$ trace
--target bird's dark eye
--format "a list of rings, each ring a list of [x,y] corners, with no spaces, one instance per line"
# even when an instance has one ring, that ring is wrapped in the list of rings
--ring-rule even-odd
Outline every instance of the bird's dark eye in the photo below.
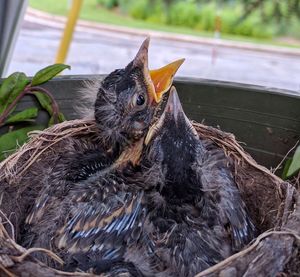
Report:
[[[145,103],[145,99],[143,95],[138,95],[136,99],[136,105],[142,106],[140,105],[143,105]]]

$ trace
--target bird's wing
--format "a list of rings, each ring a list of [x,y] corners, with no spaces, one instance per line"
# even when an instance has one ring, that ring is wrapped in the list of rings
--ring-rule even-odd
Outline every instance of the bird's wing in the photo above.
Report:
[[[106,153],[99,149],[91,149],[82,147],[81,152],[77,151],[60,158],[55,166],[44,175],[46,175],[43,179],[43,185],[34,183],[37,180],[33,180],[33,187],[37,185],[41,186],[40,192],[35,200],[34,205],[26,219],[26,224],[35,224],[41,220],[51,203],[57,201],[61,201],[66,193],[75,182],[83,181],[96,174],[100,171],[99,176],[101,176],[101,171],[110,165],[112,161],[110,157],[108,157]]]
[[[59,231],[59,237],[57,243],[58,249],[68,248],[69,253],[89,252],[96,253],[99,258],[106,259],[112,259],[118,257],[123,251],[122,247],[138,240],[145,215],[145,209],[142,204],[143,192],[132,192],[118,191],[114,186],[114,181],[105,180],[107,184],[103,190],[99,193],[99,188],[95,187],[90,184],[88,189],[86,188],[80,193],[80,189],[75,195],[71,196],[74,203],[65,225]]]
[[[73,206],[66,222],[62,228],[58,231],[58,237],[56,241],[57,248],[67,252],[67,258],[66,265],[73,269],[78,268],[85,271],[91,271],[95,273],[105,272],[108,270],[114,272],[115,264],[124,261],[124,255],[128,249],[137,243],[141,236],[143,229],[143,225],[146,215],[146,211],[143,205],[143,191],[137,191],[131,192],[120,189],[120,183],[116,186],[115,180],[109,178],[104,181],[106,185],[102,187],[102,190],[97,189],[97,184],[89,184],[88,188],[83,185],[82,192],[78,191],[72,198]]]
[[[143,196],[143,191],[130,191],[126,190],[126,184],[112,174],[107,174],[96,180],[90,181],[90,179],[83,182],[74,183],[58,193],[50,190],[44,192],[36,203],[34,212],[28,218],[27,226],[29,235],[26,239],[29,247],[44,247],[49,248],[58,253],[66,260],[67,265],[73,263],[70,268],[74,268],[79,267],[83,270],[99,268],[105,267],[114,261],[122,258],[127,246],[136,242],[141,234],[143,222],[145,218],[145,209],[142,204]],[[88,263],[82,262],[86,259],[90,262]]]
[[[106,152],[102,152],[97,149],[88,149],[82,153],[78,153],[72,156],[72,158],[67,167],[67,172],[65,177],[67,181],[76,182],[82,181],[87,179],[95,174],[100,171],[110,166],[113,161],[113,157]]]
[[[213,205],[217,205],[217,208],[221,222],[225,227],[229,227],[232,243],[232,247],[234,251],[237,251],[250,242],[255,237],[255,228],[247,212],[246,206],[241,197],[241,196],[230,169],[227,165],[228,161],[222,150],[215,149],[208,152],[200,169],[200,173],[203,190],[214,199]]]

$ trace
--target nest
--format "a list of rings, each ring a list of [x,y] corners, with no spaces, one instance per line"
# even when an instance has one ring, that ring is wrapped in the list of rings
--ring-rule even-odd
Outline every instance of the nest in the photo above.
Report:
[[[300,197],[299,190],[287,182],[285,182],[265,168],[257,164],[243,149],[237,142],[232,134],[226,133],[214,128],[195,123],[193,123],[200,137],[211,141],[223,149],[232,164],[236,181],[253,220],[260,233],[258,237],[248,245],[248,247],[200,273],[197,276],[277,276],[299,276],[300,268]],[[31,133],[31,140],[0,164],[0,276],[94,276],[88,273],[72,273],[60,271],[47,266],[34,258],[31,254],[37,251],[43,251],[58,263],[63,261],[49,250],[37,248],[25,249],[17,243],[21,224],[23,224],[26,215],[24,211],[28,210],[33,201],[28,200],[35,196],[40,189],[31,181],[40,174],[40,169],[50,170],[56,159],[64,154],[68,147],[75,148],[82,144],[97,145],[97,129],[94,120],[75,120],[59,124],[45,130]]]

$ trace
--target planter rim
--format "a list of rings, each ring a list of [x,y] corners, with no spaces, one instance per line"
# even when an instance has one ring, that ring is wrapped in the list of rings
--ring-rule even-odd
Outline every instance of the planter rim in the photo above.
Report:
[[[180,83],[201,84],[212,87],[229,88],[245,90],[249,91],[267,93],[277,95],[282,95],[293,98],[300,99],[300,91],[296,91],[266,86],[250,84],[219,80],[213,79],[209,79],[190,77],[175,77],[174,82]],[[77,75],[64,75],[53,78],[50,82],[53,81],[60,81],[79,80],[104,78],[107,74],[79,74]],[[0,81],[1,84],[1,78]]]

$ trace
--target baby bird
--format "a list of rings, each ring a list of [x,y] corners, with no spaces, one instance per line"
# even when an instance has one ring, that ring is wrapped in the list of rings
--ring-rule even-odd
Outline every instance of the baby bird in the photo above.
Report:
[[[169,64],[161,68],[153,70],[148,70],[148,51],[150,39],[148,37],[142,44],[134,59],[124,69],[118,69],[109,74],[101,83],[96,83],[92,85],[91,91],[96,91],[97,95],[94,106],[94,113],[96,122],[99,130],[98,134],[99,144],[103,150],[89,151],[82,151],[74,156],[72,156],[67,175],[70,181],[82,180],[100,170],[116,159],[126,147],[133,144],[144,137],[153,119],[164,94],[169,90],[172,84],[174,76],[178,69],[184,61],[184,59],[180,59]],[[124,152],[123,156],[126,156]]]
[[[129,144],[143,137],[151,122],[157,106],[161,100],[164,93],[171,87],[174,75],[185,59],[181,59],[171,63],[159,69],[153,70],[148,70],[148,57],[149,37],[143,43],[134,59],[123,69],[117,69],[111,73],[101,82],[95,103],[95,117],[99,130],[99,136],[102,142],[107,148],[121,146],[125,144]]]
[[[111,73],[99,84],[95,84],[95,87],[98,92],[95,104],[95,119],[99,128],[98,137],[99,142],[97,147],[84,143],[70,146],[66,144],[66,151],[63,156],[57,158],[57,162],[54,168],[47,169],[43,177],[36,180],[32,180],[41,191],[35,200],[36,204],[32,209],[27,218],[24,232],[27,232],[31,224],[43,215],[43,210],[47,207],[48,195],[49,191],[55,190],[59,191],[66,186],[65,181],[70,183],[83,180],[92,175],[96,172],[109,166],[115,161],[126,147],[128,152],[123,152],[122,157],[127,157],[127,155],[135,155],[135,153],[129,150],[127,146],[134,144],[145,135],[164,93],[169,90],[173,80],[174,75],[185,59],[182,59],[169,64],[161,68],[152,71],[148,69],[148,58],[149,38],[147,38],[141,46],[135,58],[123,69],[118,69]],[[137,162],[133,158],[132,162]]]
[[[205,149],[190,121],[186,117],[181,107],[176,91],[173,89],[162,116],[148,131],[144,146],[143,138],[126,147],[119,157],[113,164],[83,180],[71,183],[66,182],[61,188],[53,187],[41,195],[47,199],[45,206],[40,209],[40,203],[36,203],[37,212],[33,218],[29,218],[33,240],[31,245],[38,247],[46,247],[59,254],[66,262],[66,268],[71,271],[76,270],[89,271],[107,276],[191,276],[220,261],[231,254],[233,250],[232,246],[236,244],[241,247],[253,237],[254,227],[246,212],[246,209],[229,169],[226,166],[226,158],[221,150],[211,153]],[[46,259],[41,254],[40,259]]]
[[[145,178],[157,188],[157,192],[148,195],[147,206],[149,221],[153,226],[155,231],[150,236],[154,244],[154,252],[159,256],[162,263],[166,265],[166,270],[159,276],[192,276],[217,263],[243,247],[252,240],[255,234],[255,228],[247,213],[246,208],[230,170],[227,165],[228,161],[222,150],[218,148],[207,150],[204,143],[200,140],[196,131],[182,109],[178,96],[173,86],[163,114],[157,122],[152,126],[147,135],[145,142],[147,146],[143,160],[144,168],[149,168]]]
[[[121,272],[127,268],[132,271],[136,269],[129,263],[121,267],[125,246],[131,241],[138,240],[140,225],[136,222],[143,222],[144,212],[141,207],[142,191],[137,184],[128,184],[120,172],[129,164],[134,165],[139,161],[145,135],[163,95],[171,86],[173,77],[183,60],[176,61],[162,68],[152,71],[148,71],[148,51],[149,39],[145,40],[133,61],[124,69],[117,70],[108,75],[101,83],[95,105],[95,117],[99,130],[98,136],[101,147],[85,145],[79,145],[70,153],[65,154],[49,175],[37,198],[27,218],[23,233],[22,244],[27,247],[42,247],[50,249],[66,258],[73,254],[73,261],[78,260],[82,261],[82,253],[90,253],[84,256],[89,259],[83,269],[93,268],[98,272],[116,271],[116,267]],[[42,254],[36,254],[38,258],[50,264],[50,260]],[[104,151],[100,151],[103,145]]]
[[[31,247],[41,247],[50,249],[61,257],[66,263],[64,269],[70,271],[78,270],[92,272],[97,274],[104,273],[108,276],[124,276],[125,272],[129,276],[143,276],[140,270],[130,259],[128,253],[139,251],[147,253],[147,243],[142,242],[145,238],[141,236],[146,215],[146,211],[143,205],[144,187],[142,182],[127,182],[126,177],[126,165],[129,172],[132,162],[129,155],[125,160],[122,156],[111,166],[99,171],[84,180],[76,182],[64,182],[60,188],[48,187],[47,192],[43,192],[41,196],[46,200],[44,206],[40,208],[38,200],[33,208],[39,210],[27,218],[29,228],[26,238]],[[37,258],[52,266],[60,267],[55,263],[42,254],[35,254]],[[140,153],[140,145],[130,146],[131,152]]]

